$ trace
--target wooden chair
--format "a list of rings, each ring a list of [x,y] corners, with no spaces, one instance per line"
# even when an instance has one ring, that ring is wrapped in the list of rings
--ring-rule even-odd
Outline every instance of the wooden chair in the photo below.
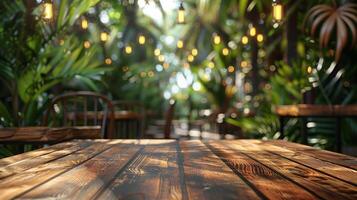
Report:
[[[142,103],[137,101],[127,101],[121,100],[123,101],[114,101],[113,104],[115,108],[115,115],[116,127],[115,134],[120,138],[126,138],[137,139],[142,138],[144,134],[145,120],[145,109]]]
[[[56,97],[52,100],[46,113],[45,112],[44,124],[47,126],[65,127],[78,126],[101,126],[101,138],[113,138],[114,131],[115,125],[114,111],[114,107],[111,100],[107,97],[97,93],[85,91],[81,91],[79,92],[72,92],[61,95]]]
[[[174,115],[176,102],[175,100],[171,99],[169,102],[169,107],[166,113],[165,119],[164,132],[164,138],[167,139],[171,138],[172,123]]]

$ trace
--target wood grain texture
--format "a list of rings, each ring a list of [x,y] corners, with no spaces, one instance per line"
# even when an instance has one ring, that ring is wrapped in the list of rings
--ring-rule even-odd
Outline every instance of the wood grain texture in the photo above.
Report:
[[[332,163],[339,165],[356,170],[357,170],[357,158],[350,156],[328,151],[318,149],[304,145],[289,142],[281,140],[273,140],[265,142],[272,144],[276,146],[281,146],[290,150],[301,153],[302,154],[310,156],[316,159]]]
[[[97,196],[97,199],[182,199],[182,186],[180,183],[180,177],[177,160],[177,143],[173,140],[153,140],[152,142],[148,142],[143,149],[130,163],[127,167],[108,187],[105,191]]]
[[[6,128],[0,128],[0,142],[25,142],[29,143],[38,142],[48,143],[57,142],[74,139],[100,139],[100,135],[101,127],[99,126],[80,126],[76,127],[62,127],[58,128],[38,127],[28,127]]]
[[[94,144],[90,146],[65,157],[63,157],[52,162],[41,165],[27,170],[22,173],[2,179],[0,183],[0,189],[1,199],[10,199],[15,198],[55,177],[90,159],[105,150],[111,147],[110,145],[104,145],[110,142],[103,140],[97,140]]]
[[[1,159],[0,160],[0,168],[4,167],[11,164],[16,164],[14,163],[18,162],[38,157],[38,156],[45,155],[58,150],[64,149],[73,145],[75,143],[71,142],[63,142],[65,143],[60,143],[55,145],[46,147],[32,151],[31,151],[13,156]]]
[[[223,199],[245,199],[260,199],[260,197],[239,177],[218,157],[214,154],[200,141],[184,141],[180,143],[183,156],[184,176],[189,199],[210,199],[214,200]]]
[[[305,188],[300,187],[282,176],[278,173],[256,161],[243,154],[236,150],[227,147],[226,142],[222,141],[211,141],[206,143],[212,150],[232,168],[238,173],[246,179],[254,187],[259,191],[264,198],[271,199],[299,199],[303,200],[312,199],[319,199],[304,189]]]
[[[67,199],[89,199],[102,190],[114,179],[116,174],[121,170],[142,147],[125,144],[118,144],[96,156],[81,165],[77,166],[69,171],[53,179],[21,196],[20,198],[29,199],[52,199],[56,198]]]
[[[324,173],[356,186],[357,186],[357,172],[356,170],[345,167],[332,163],[320,160],[315,158],[311,156],[305,155],[299,152],[295,152],[291,150],[284,148],[280,145],[281,146],[271,145],[273,144],[263,142],[264,145],[260,145],[263,149],[269,152],[274,154],[279,155],[285,158],[319,171],[319,172]],[[248,142],[250,143],[258,144],[263,143],[258,140],[252,140]]]
[[[37,166],[45,163],[53,161],[62,157],[66,156],[79,150],[89,146],[92,143],[72,143],[71,145],[66,148],[60,149],[47,154],[22,160],[8,165],[4,167],[0,168],[0,180],[6,177],[20,173],[21,173],[26,170]]]
[[[310,168],[291,161],[280,156],[270,153],[266,151],[260,146],[265,144],[263,143],[259,144],[259,145],[249,142],[249,140],[238,140],[233,143],[226,143],[227,146],[231,148],[243,153],[270,168],[274,170],[282,175],[292,181],[319,197],[325,199],[344,199],[344,200],[357,198],[357,193],[356,186],[346,183],[325,174],[319,172]]]

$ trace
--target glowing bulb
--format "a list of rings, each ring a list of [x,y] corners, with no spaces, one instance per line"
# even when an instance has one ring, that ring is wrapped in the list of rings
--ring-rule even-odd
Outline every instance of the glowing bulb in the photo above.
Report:
[[[180,25],[181,24],[185,23],[185,10],[183,6],[183,3],[180,3],[180,6],[178,10],[177,21]]]
[[[144,43],[145,45],[146,39],[144,35],[140,35],[138,38],[138,40],[139,44],[143,45]]]
[[[82,19],[81,24],[82,29],[86,30],[88,27],[88,21],[86,19]]]
[[[308,66],[307,69],[308,74],[311,74],[312,72],[313,71],[311,66]]]
[[[62,38],[59,42],[59,43],[62,47],[64,44],[64,40]]]
[[[192,55],[188,55],[187,59],[189,62],[193,62],[194,60],[194,56]]]
[[[228,68],[228,72],[233,73],[235,69],[234,66],[229,66]]]
[[[178,40],[177,43],[177,48],[183,48],[183,41],[182,40]]]
[[[147,73],[145,72],[141,72],[140,75],[142,78],[146,77]]]
[[[192,49],[191,53],[193,56],[197,56],[198,55],[198,51],[195,47],[194,49]]]
[[[257,37],[257,41],[259,42],[263,42],[264,38],[262,34],[258,34]]]
[[[112,60],[110,58],[106,58],[105,60],[105,64],[109,65],[112,64]]]
[[[241,61],[241,67],[244,68],[248,66],[248,62],[246,61]]]
[[[221,40],[221,37],[219,35],[215,34],[213,38],[214,45],[215,44],[217,44],[215,45],[220,44]]]
[[[51,1],[45,1],[45,3],[43,5],[43,18],[46,20],[51,20],[53,17],[53,5]]]
[[[273,7],[273,20],[276,22],[280,22],[282,20],[283,14],[283,7],[279,2],[275,1],[274,0],[272,5]]]
[[[163,63],[163,65],[164,69],[168,69],[169,67],[169,63],[165,63],[167,62]]]
[[[153,71],[149,71],[148,74],[149,77],[153,77],[155,75]]]
[[[104,32],[101,32],[100,37],[100,39],[102,42],[106,42],[109,38],[108,33]]]
[[[241,42],[242,40],[242,44],[247,44],[248,42],[249,41],[247,36],[243,36]]]
[[[164,62],[165,61],[165,57],[163,55],[159,55],[158,58],[158,59],[160,62]]]
[[[131,46],[129,45],[125,47],[125,53],[127,54],[131,54],[133,50]]]
[[[256,34],[256,28],[254,26],[251,26],[250,30],[249,28],[249,32],[250,36],[254,37]]]
[[[159,56],[161,53],[160,49],[155,49],[154,51],[154,55],[157,56]]]
[[[229,55],[229,49],[227,48],[223,48],[222,53],[225,57],[226,56]]]
[[[215,66],[214,61],[213,63],[212,61],[208,63],[208,67],[210,68],[214,68]]]
[[[91,44],[89,41],[84,41],[83,45],[85,49],[86,47],[86,49],[90,48]]]

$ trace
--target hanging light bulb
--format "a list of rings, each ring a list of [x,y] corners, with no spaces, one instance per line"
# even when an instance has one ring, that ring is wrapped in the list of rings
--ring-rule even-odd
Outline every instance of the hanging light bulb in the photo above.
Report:
[[[104,32],[101,32],[100,36],[100,40],[103,42],[104,42],[108,41],[109,38],[108,33]]]
[[[242,40],[242,44],[247,44],[248,42],[249,41],[247,36],[243,36],[241,42]]]
[[[182,40],[178,40],[177,43],[177,48],[179,48],[179,49],[183,48],[183,41]]]
[[[218,34],[214,34],[213,39],[214,44],[218,45],[219,43],[220,45],[221,39],[221,38]]]
[[[44,0],[43,3],[43,18],[46,20],[51,20],[53,17],[53,4],[51,0]]]
[[[84,48],[88,49],[89,47],[90,49],[91,43],[90,42],[86,40],[86,42],[85,40],[83,44]]]
[[[109,65],[113,63],[112,62],[111,58],[106,58],[105,60],[105,64]]]
[[[194,60],[194,56],[192,55],[188,55],[187,59],[189,62],[193,62]]]
[[[214,62],[210,61],[208,64],[208,67],[212,69],[212,68],[216,67],[215,66]]]
[[[192,49],[191,53],[193,56],[197,56],[198,55],[198,51],[195,47],[194,49]]]
[[[263,43],[264,38],[265,37],[261,34],[258,34],[257,37],[257,41],[261,43],[262,41]]]
[[[158,59],[160,62],[164,62],[165,61],[165,57],[163,55],[159,55],[158,58]]]
[[[154,51],[154,55],[157,56],[159,56],[161,53],[160,49],[155,49]]]
[[[141,44],[141,45],[145,44],[146,40],[146,39],[144,35],[139,35],[138,40],[139,44]]]
[[[89,29],[88,28],[88,22],[84,17],[81,22],[81,26],[83,30]]]
[[[222,49],[222,53],[224,56],[228,56],[229,54],[229,49],[228,48],[224,48]]]
[[[272,16],[273,14],[273,21],[276,23],[280,23],[282,21],[283,13],[283,7],[280,1],[278,0],[273,0],[272,7],[273,7],[273,11]]]
[[[250,25],[249,32],[250,36],[253,37],[256,35],[256,28],[252,25]]]
[[[177,20],[178,24],[184,24],[185,22],[185,10],[183,6],[183,2],[181,2],[178,10]]]
[[[228,72],[233,73],[235,70],[234,66],[229,66],[228,68]]]
[[[133,50],[131,46],[129,45],[128,44],[125,48],[125,53],[127,54],[131,54]]]

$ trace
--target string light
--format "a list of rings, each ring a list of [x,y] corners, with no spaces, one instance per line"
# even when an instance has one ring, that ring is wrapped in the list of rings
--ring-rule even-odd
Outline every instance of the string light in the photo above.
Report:
[[[146,39],[144,35],[140,35],[138,38],[138,40],[139,44],[143,45],[144,43],[145,45]]]
[[[46,20],[51,20],[53,17],[53,4],[51,0],[44,0],[43,3],[43,18]]]
[[[160,49],[155,49],[154,51],[154,55],[157,56],[159,56],[161,53]]]
[[[222,49],[222,53],[224,56],[228,56],[229,54],[229,49],[228,48],[224,48]]]
[[[177,20],[178,24],[184,24],[185,22],[185,10],[183,6],[183,2],[181,2],[178,10]]]
[[[158,58],[158,59],[160,62],[164,62],[165,61],[165,57],[163,55],[159,55]]]
[[[263,42],[264,38],[265,37],[261,34],[258,34],[257,37],[257,41],[259,42]]]
[[[112,64],[112,60],[110,58],[106,58],[105,60],[105,64],[109,65]]]
[[[248,62],[246,61],[241,61],[241,64],[240,64],[242,68],[244,68],[248,66]]]
[[[179,49],[183,48],[183,41],[182,40],[178,40],[177,43],[177,48],[179,48]]]
[[[229,66],[228,68],[228,72],[233,73],[235,70],[234,66]]]
[[[64,40],[62,39],[59,41],[59,45],[62,46],[64,45]]]
[[[241,42],[242,40],[242,44],[247,44],[248,42],[249,41],[247,36],[243,36]]]
[[[250,27],[249,32],[250,36],[254,37],[256,34],[256,28],[252,25],[250,25]]]
[[[88,22],[84,17],[81,22],[81,26],[83,30],[89,29],[88,28]]]
[[[311,66],[308,66],[307,69],[307,73],[309,74],[313,73],[311,72],[313,71]]]
[[[273,5],[272,3],[273,11],[273,21],[276,23],[278,23],[282,21],[283,13],[283,7],[279,0],[273,0]]]
[[[165,70],[169,68],[169,63],[165,62],[164,64],[163,62],[163,66]]]
[[[215,66],[214,62],[210,61],[208,64],[209,69],[210,68],[214,68]]]
[[[194,60],[194,56],[192,55],[188,55],[187,59],[189,62],[193,62]]]
[[[84,48],[88,49],[89,47],[90,49],[91,43],[90,42],[86,40],[86,42],[85,40],[83,44]]]
[[[221,39],[221,38],[218,34],[214,34],[213,39],[214,44],[218,45],[219,43],[220,45]]]
[[[197,56],[198,55],[198,51],[195,47],[194,49],[192,49],[191,53],[193,56]]]
[[[108,33],[104,32],[101,32],[100,36],[100,40],[103,42],[104,42],[108,41],[109,38]]]
[[[128,44],[125,48],[125,53],[127,54],[131,54],[133,50],[131,46],[129,45]]]

